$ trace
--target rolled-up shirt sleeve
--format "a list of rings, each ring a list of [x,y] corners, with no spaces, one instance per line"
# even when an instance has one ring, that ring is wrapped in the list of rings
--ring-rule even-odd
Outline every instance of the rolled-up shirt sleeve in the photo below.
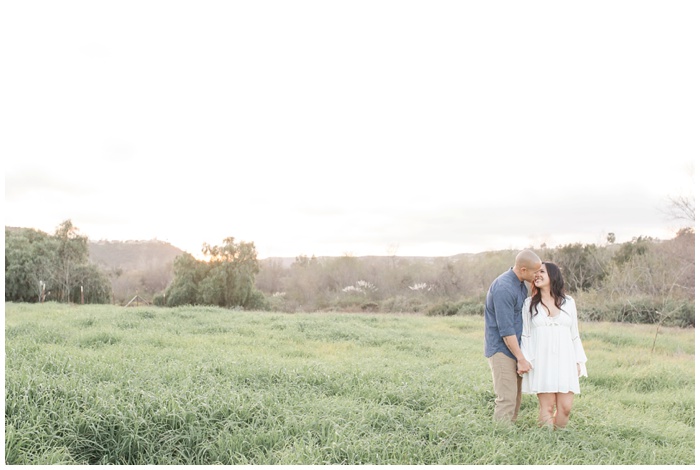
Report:
[[[508,290],[502,287],[499,287],[494,296],[494,306],[496,322],[500,337],[512,336],[516,335],[515,318],[514,313],[517,300],[517,296]]]

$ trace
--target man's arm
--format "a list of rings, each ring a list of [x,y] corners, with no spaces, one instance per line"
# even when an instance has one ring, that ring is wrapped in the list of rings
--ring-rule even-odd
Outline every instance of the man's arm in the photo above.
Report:
[[[503,337],[504,342],[508,348],[515,357],[517,362],[517,374],[523,374],[528,372],[532,369],[532,365],[525,358],[518,343],[516,335],[511,335]]]
[[[493,297],[496,322],[499,332],[505,344],[516,359],[517,363],[517,373],[522,374],[528,372],[532,367],[530,363],[526,360],[517,341],[514,316],[517,299],[517,295],[507,289],[500,286],[495,286]]]

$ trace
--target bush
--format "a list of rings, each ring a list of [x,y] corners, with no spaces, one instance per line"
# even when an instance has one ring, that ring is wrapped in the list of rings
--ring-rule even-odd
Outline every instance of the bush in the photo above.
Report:
[[[276,294],[266,296],[266,301],[269,307],[269,311],[284,312],[291,312],[294,310],[291,306],[293,302],[287,298],[286,293],[274,293]]]
[[[333,297],[327,302],[320,302],[317,298],[315,305],[317,310],[326,311],[345,311],[343,312],[361,311],[361,305],[367,302],[367,298],[363,294],[355,293],[345,294],[347,293],[343,293],[334,297]]]
[[[396,296],[382,301],[380,305],[381,311],[391,313],[417,313],[425,311],[427,306],[421,299],[416,297]]]
[[[614,306],[614,314],[616,317],[614,321],[633,323],[641,323],[652,324],[658,322],[660,317],[659,312],[661,306],[657,301],[646,299],[632,299]]]
[[[458,310],[457,315],[484,315],[484,299],[476,298],[470,298],[462,301],[458,303]]]
[[[654,324],[660,323],[665,326],[694,327],[695,323],[695,310],[694,301],[686,300],[665,300],[648,296],[639,296],[627,298],[607,299],[596,293],[581,293],[575,297],[580,320],[586,321],[599,321]]]
[[[270,303],[264,294],[260,291],[256,289],[252,289],[250,294],[245,303],[244,308],[248,310],[269,311],[271,306]]]
[[[484,311],[484,306],[483,301],[475,298],[467,299],[456,302],[451,302],[447,301],[434,305],[428,309],[427,314],[429,316],[443,316],[466,315],[483,315]]]
[[[158,306],[166,306],[167,304],[167,299],[165,295],[166,294],[160,293],[162,294],[158,294],[153,297],[153,305]]]
[[[680,311],[679,311],[675,318],[678,323],[677,327],[678,326],[685,327],[690,327],[695,328],[695,308],[694,301],[687,301],[682,304]]]
[[[428,309],[427,316],[452,316],[456,315],[459,309],[458,304],[451,302],[444,302],[434,305]]]
[[[375,302],[365,302],[367,303],[363,303],[360,307],[363,312],[377,312],[379,308],[379,304]]]

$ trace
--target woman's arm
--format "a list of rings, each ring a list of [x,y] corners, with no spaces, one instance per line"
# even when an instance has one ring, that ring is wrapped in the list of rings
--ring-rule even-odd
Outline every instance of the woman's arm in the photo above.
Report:
[[[586,367],[587,357],[583,348],[583,347],[579,332],[577,312],[575,301],[569,296],[566,303],[566,311],[570,313],[572,317],[571,334],[572,341],[574,346],[574,350],[576,361],[579,367],[579,377],[584,376],[588,376]]]

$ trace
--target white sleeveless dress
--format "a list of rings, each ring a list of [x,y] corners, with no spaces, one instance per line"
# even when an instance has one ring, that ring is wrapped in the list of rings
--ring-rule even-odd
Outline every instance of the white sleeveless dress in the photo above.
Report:
[[[537,314],[533,317],[529,312],[531,296],[524,303],[522,313],[523,318],[522,351],[525,357],[532,365],[532,370],[523,375],[522,392],[526,394],[549,393],[580,393],[579,378],[577,363],[581,366],[581,376],[588,376],[585,364],[587,360],[579,334],[576,307],[573,298],[567,296],[557,317],[548,317],[547,311],[541,303],[537,306]]]

